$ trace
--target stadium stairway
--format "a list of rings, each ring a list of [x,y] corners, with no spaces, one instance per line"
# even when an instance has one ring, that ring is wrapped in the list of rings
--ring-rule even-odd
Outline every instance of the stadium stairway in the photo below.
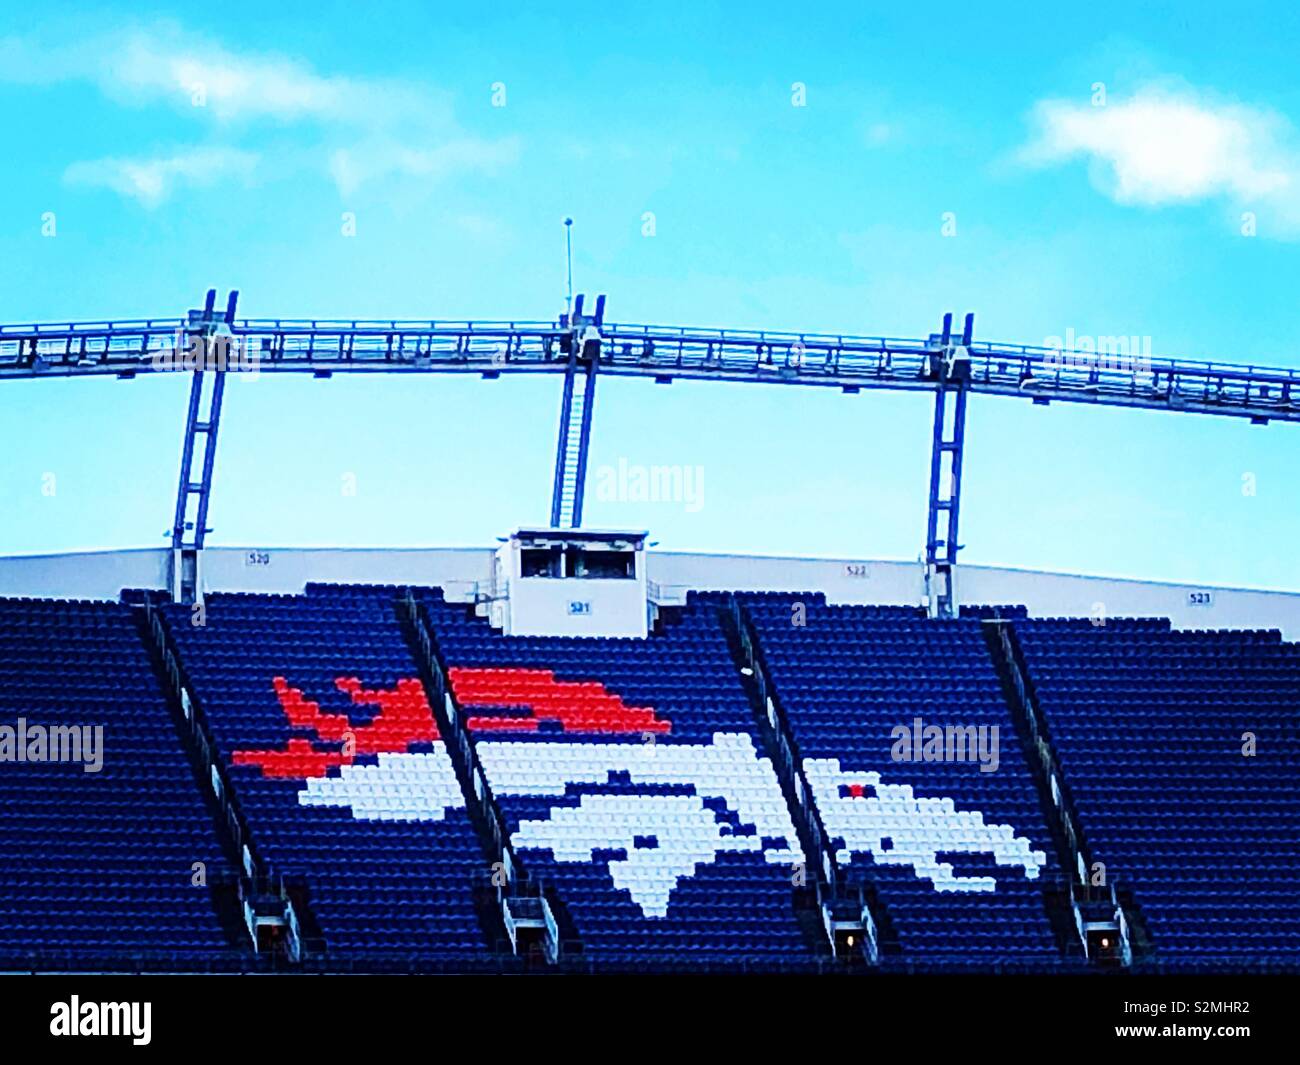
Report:
[[[582,943],[582,966],[589,971],[806,971],[818,968],[795,913],[791,870],[803,857],[779,784],[757,741],[755,722],[715,611],[690,607],[679,611],[647,639],[502,636],[469,604],[449,603],[437,589],[423,592],[421,603],[491,790],[530,872],[558,886]]]
[[[170,709],[179,736],[194,771],[196,783],[214,811],[214,823],[227,860],[227,870],[211,880],[214,897],[226,923],[242,926],[247,945],[263,967],[276,968],[281,962],[298,963],[323,949],[322,937],[308,901],[309,891],[304,884],[288,882],[270,872],[242,810],[216,747],[201,703],[189,682],[161,607],[170,600],[161,592],[123,592],[123,601],[131,605],[138,632]]]
[[[979,617],[986,643],[1038,791],[1040,804],[1062,872],[1056,885],[1045,888],[1045,897],[1058,940],[1069,958],[1089,957],[1102,965],[1129,965],[1150,953],[1149,938],[1130,885],[1125,885],[1122,892],[1097,871],[1068,782],[1061,769],[1016,631],[1014,620],[1028,616],[1023,607],[966,608],[964,616]]]
[[[469,733],[466,714],[456,701],[432,627],[414,589],[405,588],[397,600],[398,613],[428,697],[439,732],[445,742],[490,870],[477,880],[475,890],[479,898],[493,897],[502,917],[502,925],[510,943],[497,943],[497,952],[521,957],[526,968],[558,964],[562,955],[572,958],[582,955],[582,943],[554,884],[542,884],[531,878],[511,843],[509,832]]]
[[[174,603],[162,609],[189,684],[202,709],[229,781],[229,791],[256,839],[267,870],[302,888],[323,940],[324,953],[315,963],[331,971],[501,971],[494,948],[504,936],[498,911],[476,905],[475,885],[484,869],[480,846],[398,618],[396,586],[309,585],[302,595],[213,594],[206,598],[201,625],[191,623],[191,609]]]
[[[208,887],[226,867],[210,811],[196,786],[128,607],[112,601],[0,599],[0,758],[0,969],[34,971],[131,971],[236,970],[243,967],[238,921],[224,920]],[[102,729],[96,767],[85,743]],[[81,742],[63,749],[72,729]],[[37,728],[48,737],[36,746]],[[55,751],[55,728],[64,731]]]
[[[828,606],[822,594],[737,592],[736,598],[753,628],[771,686],[782,709],[844,881],[873,887],[884,925],[897,942],[897,961],[882,953],[882,968],[902,967],[910,971],[1077,968],[1064,931],[1053,919],[1047,894],[1060,878],[1035,780],[1019,742],[1001,743],[1018,732],[976,619],[932,620],[919,609],[900,607]],[[913,757],[915,745],[898,746],[897,731],[915,732],[934,725],[972,727],[998,739],[998,760],[990,773],[971,759]]]
[[[796,910],[814,952],[837,958],[847,969],[879,964],[882,955],[899,955],[897,937],[872,880],[863,879],[855,888],[844,884],[829,836],[819,814],[794,736],[775,687],[771,682],[753,623],[734,593],[691,593],[703,604],[715,605],[743,685],[748,693],[760,736],[776,771],[808,864],[810,883],[796,895]]]
[[[1046,719],[1066,789],[1087,830],[1091,860],[1104,870],[1107,880],[1140,895],[1143,926],[1149,933],[1148,956],[1134,967],[1160,969],[1256,970],[1261,966],[1293,970],[1300,966],[1300,917],[1296,905],[1300,858],[1300,644],[1284,643],[1277,631],[1174,631],[1166,619],[1018,619],[1013,622],[1036,698]]]

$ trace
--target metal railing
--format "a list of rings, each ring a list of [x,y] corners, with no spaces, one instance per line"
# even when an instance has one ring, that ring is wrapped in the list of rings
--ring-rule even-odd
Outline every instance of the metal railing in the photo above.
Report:
[[[172,646],[171,639],[157,607],[150,597],[145,597],[143,605],[146,625],[155,650],[164,668],[172,694],[181,709],[186,728],[185,739],[199,762],[222,817],[224,829],[233,846],[242,876],[250,879],[265,875],[249,839],[242,817],[234,805],[232,789],[220,757]]]
[[[459,776],[467,787],[466,798],[479,815],[478,820],[490,836],[490,861],[502,869],[509,884],[524,874],[515,858],[504,819],[496,804],[488,781],[452,692],[429,626],[413,589],[406,587],[398,600],[419,651],[422,671],[441,734],[451,754]]]
[[[463,711],[455,700],[430,624],[413,588],[407,587],[400,594],[397,605],[418,653],[418,663],[441,737],[446,744],[474,821],[488,836],[483,841],[493,872],[477,879],[481,885],[485,880],[495,890],[500,914],[513,950],[518,948],[514,912],[511,907],[521,901],[535,902],[547,934],[546,946],[548,962],[554,964],[563,952],[560,933],[546,896],[546,884],[528,874],[514,853],[509,832],[469,733]]]
[[[323,942],[304,940],[298,913],[282,875],[271,873],[261,860],[235,799],[229,777],[198,702],[181,666],[166,625],[151,595],[145,595],[142,607],[145,627],[166,676],[171,695],[179,706],[184,724],[184,739],[197,760],[220,815],[220,825],[234,854],[239,898],[244,909],[246,925],[255,950],[257,946],[256,928],[251,912],[258,901],[275,900],[290,931],[291,950],[296,960],[300,960],[307,952],[323,950]]]
[[[833,953],[837,951],[836,929],[847,924],[860,927],[864,935],[863,953],[872,965],[878,965],[881,959],[880,924],[865,888],[848,884],[841,878],[836,857],[818,813],[816,801],[803,770],[801,758],[794,744],[792,731],[774,687],[769,680],[761,649],[752,633],[748,615],[734,594],[729,596],[723,609],[736,636],[747,679],[752,684],[765,718],[764,731],[774,758],[779,779],[785,780],[793,797],[801,846],[815,854],[818,862],[811,884],[824,928]]]
[[[1003,619],[990,619],[983,623],[994,631],[999,654],[1014,691],[1016,706],[1028,732],[1033,753],[1049,790],[1061,834],[1069,849],[1072,872],[1080,885],[1087,885],[1088,855],[1068,802],[1064,786],[1046,731],[1046,725],[1028,681],[1027,667],[1010,621]]]
[[[1047,733],[1046,722],[1029,681],[1028,665],[1015,633],[1014,625],[1009,619],[993,618],[982,623],[995,634],[995,646],[1006,676],[1012,684],[1015,703],[1012,709],[1024,723],[1039,772],[1047,786],[1059,836],[1066,845],[1070,859],[1069,898],[1078,934],[1086,954],[1088,949],[1083,910],[1099,902],[1107,905],[1118,926],[1125,965],[1133,962],[1129,920],[1119,898],[1116,880],[1110,879],[1103,885],[1093,886],[1088,871],[1093,868],[1088,847],[1080,829]]]
[[[1300,422],[1300,369],[1056,348],[1018,344],[977,342],[966,348],[972,392]],[[933,390],[937,338],[873,337],[775,331],[714,329],[610,323],[601,325],[601,373],[728,380],[772,381],[848,387]],[[260,371],[339,372],[395,371],[564,372],[567,358],[561,346],[570,331],[559,322],[398,320],[243,319],[228,327],[231,339],[246,346]],[[163,372],[185,367],[160,366],[158,356],[174,356],[192,334],[188,319],[170,319],[0,325],[0,378]]]

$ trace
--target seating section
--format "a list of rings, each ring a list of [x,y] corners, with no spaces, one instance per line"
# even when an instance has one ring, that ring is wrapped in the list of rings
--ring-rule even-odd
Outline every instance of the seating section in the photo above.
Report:
[[[906,958],[921,961],[940,959],[988,964],[1005,958],[1049,964],[1059,955],[1044,899],[1044,885],[1055,866],[1045,822],[1016,731],[976,619],[935,621],[905,607],[828,606],[822,595],[743,593],[739,596],[758,634],[763,658],[786,715],[824,824],[852,878],[873,878]],[[959,729],[942,759],[943,746],[925,748],[933,729]],[[985,758],[980,759],[979,730],[983,730]]]
[[[885,920],[886,968],[1078,968],[1060,945],[1072,935],[1044,809],[980,625],[995,616],[1013,625],[1076,818],[1093,855],[1137,912],[1136,941],[1169,968],[1300,967],[1300,647],[1269,631],[1174,632],[1164,619],[1030,619],[1023,607],[969,607],[958,620],[933,621],[911,607],[828,606],[822,594],[736,593],[847,881],[870,884]],[[645,639],[503,637],[471,606],[423,588],[417,593],[518,859],[548,887],[567,957],[598,969],[816,970],[823,931],[795,888],[804,856],[724,633],[725,593],[693,593]],[[309,585],[303,595],[211,594],[202,613],[173,604],[163,614],[261,860],[306,902],[307,934],[324,938],[323,968],[500,969],[505,943],[485,882],[490,869],[399,620],[395,587]],[[229,878],[216,827],[128,606],[119,603],[0,599],[0,969],[249,968],[253,957],[241,927],[195,875]],[[61,744],[82,744],[53,760],[54,728]]]
[[[214,876],[225,867],[211,812],[205,805],[128,608],[117,603],[0,599],[0,914],[0,968],[202,967],[232,952],[199,871]]]
[[[1300,645],[1282,642],[1277,631],[1171,631],[1167,620],[1110,620],[1102,627],[1085,620],[1021,620],[1014,623],[1048,727],[1095,860],[1104,861],[1108,878],[1132,888],[1160,960],[1195,958],[1296,963],[1300,958],[1300,914],[1296,906],[1300,859]]]
[[[694,607],[647,640],[507,637],[496,632],[469,606],[447,603],[434,591],[424,598],[457,697],[470,717],[471,734],[518,853],[530,873],[555,884],[588,960],[626,965],[681,963],[754,968],[795,965],[810,955],[793,909],[792,864],[803,860],[774,771],[761,750],[750,708],[715,612]]]
[[[359,959],[409,958],[419,962],[487,957],[489,937],[474,911],[472,884],[487,868],[394,611],[394,588],[310,586],[303,596],[216,594],[207,598],[204,625],[194,626],[190,608],[173,606],[166,612],[184,667],[232,775],[232,784],[254,839],[272,872],[304,882],[310,907],[332,957]]]

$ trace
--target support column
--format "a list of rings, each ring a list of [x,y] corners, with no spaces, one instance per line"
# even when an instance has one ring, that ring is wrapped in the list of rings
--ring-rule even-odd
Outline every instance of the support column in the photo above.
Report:
[[[938,348],[930,353],[931,371],[935,381],[935,401],[932,442],[925,563],[926,588],[929,614],[933,617],[953,617],[957,612],[954,578],[958,552],[962,545],[958,540],[966,405],[970,375],[969,347],[972,341],[974,314],[967,314],[960,344],[952,343],[952,316],[950,312],[944,316],[943,331],[935,338]]]
[[[602,339],[601,332],[606,296],[598,296],[595,315],[584,315],[583,310],[584,295],[576,296],[573,313],[561,316],[561,324],[568,330],[561,340],[561,350],[568,355],[561,406],[551,508],[551,526],[555,528],[577,528],[581,525],[596,383]],[[579,394],[575,387],[579,370],[586,374],[582,390]]]
[[[171,543],[173,554],[171,592],[175,600],[186,603],[202,602],[201,554],[208,528],[207,522],[226,369],[229,358],[230,329],[234,321],[238,292],[230,292],[225,313],[219,316],[215,309],[216,290],[208,290],[204,309],[190,311],[185,332],[186,350],[177,352],[177,359],[194,366],[183,446]],[[196,446],[202,438],[202,457],[196,479],[195,472]]]
[[[592,420],[594,410],[597,361],[593,357],[587,364],[580,424],[580,434],[571,522],[571,528],[580,528],[582,524],[583,505]]]

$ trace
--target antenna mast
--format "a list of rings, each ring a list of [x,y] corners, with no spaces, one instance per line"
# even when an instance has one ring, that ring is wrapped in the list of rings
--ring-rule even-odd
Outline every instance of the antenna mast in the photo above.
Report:
[[[565,217],[564,222],[566,229],[566,257],[567,279],[566,313],[571,319],[573,295],[572,270],[572,248],[571,229],[573,222],[572,217]]]

